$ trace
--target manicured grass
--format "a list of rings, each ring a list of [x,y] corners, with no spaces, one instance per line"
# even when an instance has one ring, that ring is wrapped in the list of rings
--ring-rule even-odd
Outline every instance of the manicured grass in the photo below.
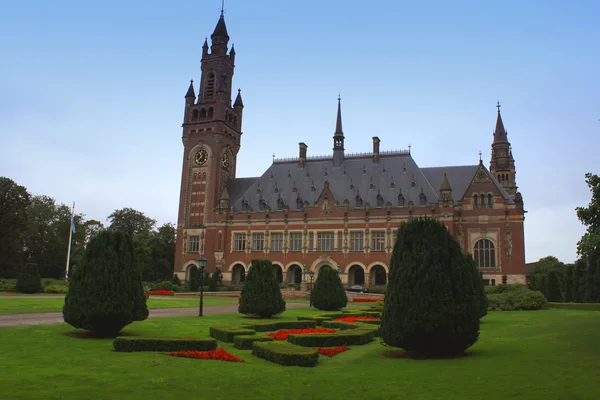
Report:
[[[600,311],[600,303],[562,303],[548,302],[548,308],[552,308],[566,309],[577,310]]]
[[[0,314],[30,313],[35,312],[61,312],[64,304],[64,297],[52,298],[39,298],[13,299],[6,297],[0,300]],[[169,298],[165,299],[155,299],[151,297],[147,302],[149,309],[164,308],[193,307],[198,307],[199,299],[173,299]],[[225,297],[221,298],[204,298],[204,306],[229,305],[233,305],[237,304],[237,298],[230,298]]]
[[[519,399],[600,399],[600,387],[597,383],[597,372],[600,368],[600,348],[597,344],[597,334],[600,330],[600,313],[596,312],[552,309],[534,312],[493,312],[484,318],[480,340],[469,352],[469,356],[455,359],[437,360],[416,360],[404,358],[385,358],[383,353],[394,349],[382,345],[379,340],[363,346],[351,346],[351,350],[331,358],[321,356],[315,368],[283,367],[255,357],[247,350],[236,350],[232,344],[218,344],[243,359],[244,364],[176,358],[157,353],[117,353],[112,350],[112,339],[82,339],[64,335],[75,330],[67,325],[1,328],[0,335],[3,350],[0,354],[0,398],[21,399],[108,399],[188,398],[192,396],[205,399],[374,399]],[[238,324],[244,320],[237,314],[154,319],[135,323],[126,328],[127,334],[149,336],[207,336],[209,326]],[[287,310],[280,318],[288,320],[319,311],[307,309]]]

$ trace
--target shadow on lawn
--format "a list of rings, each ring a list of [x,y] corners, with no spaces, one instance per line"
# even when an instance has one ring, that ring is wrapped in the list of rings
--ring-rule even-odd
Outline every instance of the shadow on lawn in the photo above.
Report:
[[[396,350],[392,351],[387,351],[382,353],[383,357],[387,358],[400,359],[426,360],[451,360],[461,358],[477,356],[481,355],[480,351],[473,350],[467,351],[462,354],[453,356],[443,357],[431,357],[416,353],[403,350]]]
[[[97,332],[84,330],[76,330],[70,331],[64,333],[65,336],[81,339],[113,339],[119,336],[139,336],[138,334],[127,332],[122,331],[116,334],[109,335],[103,334]]]

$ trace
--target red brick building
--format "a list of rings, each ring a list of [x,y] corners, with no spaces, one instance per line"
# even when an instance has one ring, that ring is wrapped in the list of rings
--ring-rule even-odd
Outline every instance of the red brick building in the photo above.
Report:
[[[402,222],[413,216],[428,215],[443,221],[465,251],[472,254],[488,283],[500,282],[504,274],[510,282],[525,282],[524,231],[523,199],[516,186],[514,159],[500,113],[499,105],[489,170],[480,162],[474,165],[422,168],[417,165],[409,150],[381,151],[378,137],[372,137],[372,151],[358,154],[345,154],[341,106],[339,98],[332,156],[309,157],[306,144],[300,142],[298,158],[277,160],[259,177],[237,179],[237,155],[241,148],[243,104],[240,92],[232,103],[231,83],[234,72],[235,50],[228,47],[229,38],[222,14],[211,37],[211,47],[206,41],[202,49],[201,76],[197,97],[192,82],[186,95],[182,140],[184,147],[175,262],[175,274],[186,280],[202,254],[208,259],[207,269],[212,272],[219,266],[225,281],[242,282],[253,258],[271,259],[279,281],[300,283],[306,270],[317,272],[326,265],[339,269],[344,284],[382,285],[386,283],[396,230]]]

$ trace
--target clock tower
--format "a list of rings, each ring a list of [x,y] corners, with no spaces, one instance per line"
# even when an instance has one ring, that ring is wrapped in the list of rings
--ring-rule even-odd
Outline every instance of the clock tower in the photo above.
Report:
[[[193,80],[185,96],[185,103],[182,139],[184,149],[177,229],[177,238],[175,264],[175,271],[186,271],[188,262],[196,262],[201,254],[209,260],[209,269],[214,269],[214,265],[211,261],[213,253],[219,250],[220,243],[212,243],[208,240],[207,230],[215,223],[213,209],[220,207],[219,199],[226,194],[226,181],[236,176],[236,157],[240,147],[243,104],[239,89],[235,101],[232,106],[232,78],[234,73],[235,51],[232,46],[228,48],[229,37],[222,11],[211,38],[211,47],[206,39],[202,47],[201,76],[196,97]]]

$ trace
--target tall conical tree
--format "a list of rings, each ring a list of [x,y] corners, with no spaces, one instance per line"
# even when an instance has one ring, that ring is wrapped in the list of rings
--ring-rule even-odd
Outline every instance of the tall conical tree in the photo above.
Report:
[[[392,257],[388,284],[382,317],[381,331],[382,339],[386,344],[428,356],[453,356],[461,354],[478,340],[481,308],[479,291],[474,284],[472,264],[467,263],[458,243],[451,236],[444,224],[430,218],[419,218],[410,220],[400,226]]]
[[[320,310],[329,311],[339,310],[347,305],[347,297],[338,272],[329,267],[321,267],[316,281],[311,291],[311,301],[314,307]]]
[[[81,263],[76,269],[71,279],[63,310],[64,320],[72,326],[93,331],[103,335],[115,335],[125,326],[135,321],[145,320],[149,315],[141,279],[141,273],[135,260],[135,253],[131,237],[125,233],[111,230],[104,230],[93,237],[88,244]]]
[[[238,311],[243,314],[254,315],[264,318],[268,318],[281,313],[286,310],[286,305],[275,277],[271,261],[267,260],[253,260],[242,290]]]
[[[466,264],[470,266],[472,277],[474,287],[477,294],[477,301],[479,308],[479,317],[481,318],[487,315],[488,305],[488,300],[485,291],[481,274],[475,263],[473,258],[471,254],[465,254],[464,257]]]

